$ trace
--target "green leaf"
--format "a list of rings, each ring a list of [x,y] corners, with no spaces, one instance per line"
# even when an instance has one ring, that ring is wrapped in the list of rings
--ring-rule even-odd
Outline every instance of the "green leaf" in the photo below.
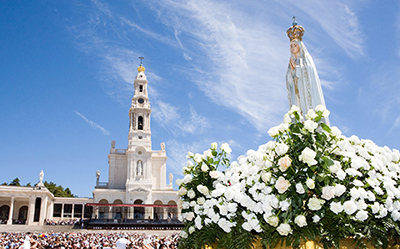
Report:
[[[331,128],[327,125],[324,123],[320,123],[320,124],[323,129],[324,130],[330,133],[331,132]]]

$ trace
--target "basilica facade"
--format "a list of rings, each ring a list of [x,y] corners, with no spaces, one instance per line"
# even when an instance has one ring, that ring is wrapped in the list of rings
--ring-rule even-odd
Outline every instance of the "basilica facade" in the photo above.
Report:
[[[167,158],[165,144],[161,143],[161,151],[152,150],[150,118],[151,110],[147,87],[148,81],[141,63],[134,81],[134,93],[129,111],[129,120],[128,145],[126,149],[115,149],[116,142],[112,141],[108,157],[109,169],[107,182],[100,182],[100,171],[96,172],[96,185],[93,194],[93,198],[67,198],[55,197],[45,187],[42,182],[44,173],[41,171],[39,183],[33,187],[7,186],[0,186],[0,223],[9,224],[18,224],[41,225],[45,224],[47,219],[53,221],[90,218],[96,220],[144,220],[148,219],[157,220],[176,219],[179,211],[177,205],[179,197],[173,189],[173,175],[169,174],[167,183],[166,166]]]
[[[134,93],[129,111],[129,117],[130,123],[128,137],[128,145],[127,149],[115,149],[115,141],[112,141],[109,156],[109,167],[108,182],[99,182],[100,172],[97,172],[97,182],[95,190],[93,191],[95,216],[100,218],[119,219],[146,219],[144,218],[157,219],[176,218],[178,213],[177,206],[178,197],[177,192],[173,190],[173,176],[171,173],[168,177],[169,182],[167,184],[166,167],[166,162],[167,158],[165,144],[161,143],[161,151],[152,150],[150,118],[151,112],[147,86],[148,82],[144,72],[145,68],[140,64],[134,83]]]

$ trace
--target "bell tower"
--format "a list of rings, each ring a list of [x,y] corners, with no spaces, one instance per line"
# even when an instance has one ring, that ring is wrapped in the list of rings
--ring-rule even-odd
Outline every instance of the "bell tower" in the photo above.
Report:
[[[147,150],[151,150],[151,140],[150,117],[151,111],[147,88],[147,84],[148,82],[145,74],[144,73],[145,69],[142,64],[143,57],[138,57],[141,61],[134,83],[134,94],[132,100],[131,106],[129,110],[130,123],[129,127],[128,142],[128,151],[133,151],[139,146],[143,147]]]

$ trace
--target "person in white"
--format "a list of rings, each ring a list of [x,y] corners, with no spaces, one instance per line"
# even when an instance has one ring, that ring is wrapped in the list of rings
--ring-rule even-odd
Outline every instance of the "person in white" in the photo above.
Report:
[[[127,245],[129,245],[130,241],[121,235],[121,237],[117,240],[116,245],[116,249],[126,249]]]

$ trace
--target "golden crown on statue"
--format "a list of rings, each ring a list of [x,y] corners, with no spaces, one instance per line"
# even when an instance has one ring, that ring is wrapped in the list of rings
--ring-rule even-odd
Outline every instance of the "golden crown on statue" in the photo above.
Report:
[[[303,36],[305,31],[303,27],[299,25],[297,25],[297,22],[295,20],[296,17],[293,17],[293,22],[291,27],[287,30],[287,34],[291,41],[296,39],[302,41],[302,36]]]

